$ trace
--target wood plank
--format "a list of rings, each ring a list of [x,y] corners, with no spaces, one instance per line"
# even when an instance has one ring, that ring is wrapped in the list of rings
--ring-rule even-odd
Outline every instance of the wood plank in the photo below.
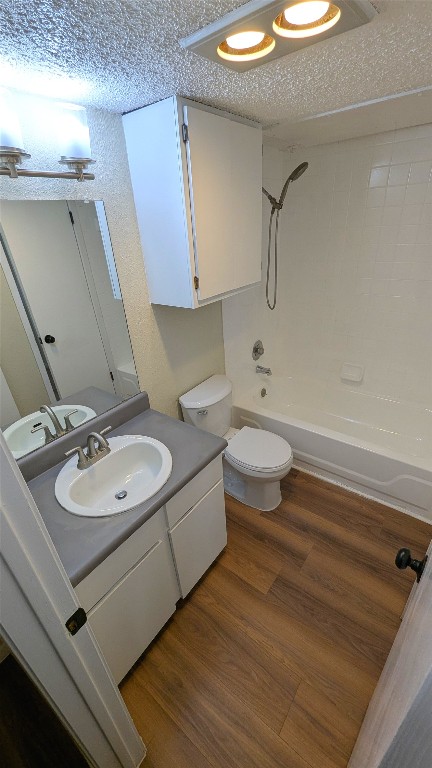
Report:
[[[214,600],[210,599],[205,590],[196,590],[192,600],[185,603],[174,618],[171,628],[172,634],[200,660],[209,672],[217,678],[271,728],[279,733],[301,679],[298,675],[280,665],[271,654],[263,654],[262,647],[244,633],[239,633],[237,624],[227,615],[217,611]]]
[[[260,543],[270,548],[271,556],[281,555],[284,562],[288,561],[299,568],[303,563],[314,545],[302,535],[298,535],[291,530],[286,529],[272,520],[265,517],[258,511],[244,505],[230,497],[226,507],[227,519],[231,522],[235,522],[241,530],[242,536]]]
[[[300,473],[293,484],[288,474],[284,480],[284,499],[290,504],[306,508],[324,518],[343,526],[347,529],[367,537],[375,538],[378,534],[385,518],[385,513],[388,508],[380,503],[349,491],[341,487],[305,473]]]
[[[311,684],[317,680],[323,691],[331,698],[342,703],[354,717],[362,718],[378,678],[378,672],[366,671],[353,665],[352,657],[346,658],[332,640],[307,629],[304,623],[286,615],[279,605],[269,603],[267,597],[261,595],[221,566],[212,570],[200,587],[217,599],[218,611],[227,612],[239,624],[239,628],[262,646],[264,653],[272,653],[279,662]],[[356,682],[353,686],[353,674]]]
[[[395,510],[390,510],[390,514],[385,518],[383,524],[379,538],[385,541],[387,545],[391,548],[395,556],[398,549],[405,547],[410,548],[413,557],[421,560],[424,556],[428,547],[432,535],[431,532],[432,528],[430,524],[407,515],[397,516],[394,514]]]
[[[208,674],[207,670],[183,644],[171,633],[162,633],[158,641],[147,653],[145,663],[134,672],[163,708],[212,764],[229,768],[309,768],[308,764],[287,744],[283,741],[213,676]]]
[[[333,594],[315,580],[308,577],[305,573],[286,568],[275,581],[267,598],[283,611],[288,620],[292,618],[304,626],[304,632],[327,638],[345,659],[350,660],[355,668],[362,669],[372,676],[379,675],[391,647],[397,628],[395,621],[392,626],[385,622],[380,622],[377,617],[371,617],[352,602]]]
[[[400,617],[406,601],[407,589],[402,590],[387,579],[381,577],[379,573],[369,571],[350,560],[340,552],[336,558],[333,551],[315,544],[302,567],[302,572],[318,582],[340,601],[344,601],[349,606],[356,606],[363,613],[371,617],[372,621],[387,622],[397,631],[400,623]]]
[[[288,742],[308,763],[313,768],[346,768],[353,744],[358,734],[359,724],[348,715],[346,711],[336,706],[334,702],[314,687],[306,683],[301,683],[280,734],[282,739]]]
[[[394,564],[395,552],[392,545],[384,540],[363,537],[332,520],[308,509],[283,500],[280,506],[272,513],[272,520],[298,535],[302,535],[312,542],[332,549],[336,558],[342,550],[346,557],[358,565],[391,581],[403,592],[407,590],[413,579],[406,572],[398,571]],[[263,513],[267,519],[270,513]]]
[[[221,555],[219,561],[221,565],[239,576],[253,587],[264,594],[268,592],[284,563],[284,559],[277,553],[273,553],[268,546],[250,539],[246,541],[241,528],[233,521],[227,520],[228,546]]]
[[[123,682],[120,687],[121,693],[137,728],[147,748],[145,764],[154,768],[166,768],[173,763],[174,754],[176,768],[210,768],[210,763],[173,720],[161,707],[141,683],[138,677],[132,672]]]

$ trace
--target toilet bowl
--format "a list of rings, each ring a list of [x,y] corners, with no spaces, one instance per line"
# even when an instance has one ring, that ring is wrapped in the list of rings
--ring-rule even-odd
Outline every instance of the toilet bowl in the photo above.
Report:
[[[185,422],[223,437],[228,441],[223,460],[224,487],[228,494],[251,507],[264,511],[271,511],[281,503],[280,481],[290,470],[293,460],[292,450],[288,442],[279,436],[265,430],[244,427],[240,430],[230,427],[232,399],[232,386],[226,376],[216,375],[211,377],[180,397],[180,402]]]

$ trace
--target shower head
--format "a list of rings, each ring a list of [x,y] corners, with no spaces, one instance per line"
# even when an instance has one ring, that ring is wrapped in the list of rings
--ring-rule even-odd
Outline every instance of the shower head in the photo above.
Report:
[[[297,166],[294,170],[290,175],[286,181],[283,188],[280,196],[279,203],[280,208],[282,208],[284,202],[288,187],[291,182],[295,181],[305,172],[308,167],[308,162],[304,162]]]
[[[289,182],[295,181],[307,170],[308,166],[308,162],[304,162],[297,166],[294,170],[290,175],[288,179]]]

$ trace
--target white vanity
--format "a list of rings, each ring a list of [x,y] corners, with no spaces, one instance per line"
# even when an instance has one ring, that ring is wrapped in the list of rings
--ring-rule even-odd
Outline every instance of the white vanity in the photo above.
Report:
[[[29,487],[43,516],[49,532],[116,682],[122,679],[176,610],[176,603],[189,593],[224,548],[227,541],[222,471],[222,452],[227,442],[149,409],[147,396],[141,394],[92,421],[92,430],[104,429],[107,418],[113,426],[112,435],[143,435],[165,443],[172,456],[172,472],[166,483],[151,499],[112,517],[83,517],[66,511],[57,501],[54,492],[56,480],[65,468],[62,459],[66,445],[59,447],[61,439],[36,453],[40,466],[35,470],[28,456],[21,465],[24,474],[29,473]],[[82,425],[67,439],[77,445],[84,444],[89,427]],[[43,454],[59,452],[44,464]],[[94,468],[103,467],[104,458]]]
[[[217,457],[173,497],[76,587],[77,594],[116,682],[121,680],[175,611],[177,600],[186,596],[226,545],[227,540],[221,457]]]

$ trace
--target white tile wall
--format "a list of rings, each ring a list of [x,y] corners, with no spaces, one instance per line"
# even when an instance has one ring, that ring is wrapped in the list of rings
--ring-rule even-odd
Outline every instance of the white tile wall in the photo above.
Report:
[[[308,171],[289,188],[280,222],[279,285],[277,309],[271,313],[266,306],[263,285],[223,301],[226,368],[236,387],[244,387],[256,379],[251,353],[253,341],[261,337],[266,350],[261,362],[276,372],[310,376],[338,383],[342,361],[359,363],[365,366],[364,388],[379,394],[432,403],[432,124],[288,153],[265,147],[264,155],[264,186],[277,198],[288,174],[303,160],[310,162]],[[270,209],[268,201],[264,199],[263,259],[265,276],[267,225]]]

